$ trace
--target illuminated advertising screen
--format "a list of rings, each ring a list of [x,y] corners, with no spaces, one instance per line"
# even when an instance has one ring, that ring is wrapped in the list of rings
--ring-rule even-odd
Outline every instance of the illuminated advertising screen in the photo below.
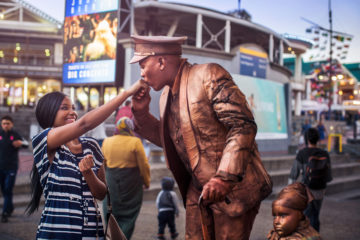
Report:
[[[64,27],[64,47],[63,84],[85,84],[108,83],[115,81],[116,71],[116,58],[119,0],[66,0]]]
[[[283,84],[265,79],[258,78],[235,74],[232,74],[234,81],[246,97],[250,108],[255,118],[258,128],[256,139],[288,139],[285,96],[285,88]]]

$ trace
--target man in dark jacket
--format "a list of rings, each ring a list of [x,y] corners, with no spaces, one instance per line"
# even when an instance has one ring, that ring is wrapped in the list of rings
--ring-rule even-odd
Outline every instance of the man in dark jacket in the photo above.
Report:
[[[234,83],[230,74],[218,64],[201,64],[193,65],[180,57],[182,52],[181,44],[185,41],[187,37],[172,37],[156,36],[150,37],[134,36],[135,46],[134,56],[130,63],[139,63],[143,80],[156,91],[163,90],[160,100],[160,121],[150,114],[149,109],[150,98],[149,90],[144,90],[138,93],[132,99],[136,130],[141,136],[164,148],[167,163],[174,176],[186,207],[186,239],[202,239],[202,226],[205,233],[214,233],[216,239],[248,239],[261,201],[270,194],[272,186],[271,180],[260,159],[255,140],[257,129],[255,121],[244,95]],[[203,204],[199,207],[198,203],[201,195]]]
[[[4,198],[4,202],[1,221],[6,223],[14,208],[12,198],[12,193],[15,182],[18,165],[18,151],[22,144],[22,138],[17,132],[13,130],[13,119],[9,116],[5,116],[1,118],[0,141],[0,182],[2,194]]]
[[[310,220],[311,225],[319,232],[320,230],[320,225],[319,216],[322,203],[326,188],[326,184],[332,180],[331,169],[330,157],[327,151],[321,149],[317,147],[317,143],[320,137],[317,129],[313,128],[309,128],[306,133],[308,141],[308,146],[297,153],[296,160],[295,160],[291,170],[290,175],[289,183],[292,183],[296,181],[301,171],[302,174],[302,182],[309,188],[311,192],[314,197],[314,199],[308,206],[304,213]]]

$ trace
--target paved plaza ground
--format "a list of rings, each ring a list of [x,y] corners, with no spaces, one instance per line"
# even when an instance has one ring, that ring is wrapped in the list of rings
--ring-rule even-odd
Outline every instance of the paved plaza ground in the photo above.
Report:
[[[360,239],[360,199],[344,201],[340,202],[330,198],[324,200],[321,216],[321,236],[326,240],[356,240]],[[35,238],[36,230],[41,213],[41,210],[28,218],[24,213],[25,207],[20,207],[15,209],[14,214],[8,223],[0,223],[0,240],[26,240]],[[156,239],[157,227],[157,213],[154,201],[145,201],[137,221],[135,231],[132,240],[148,240]],[[268,231],[272,228],[271,204],[270,200],[263,201],[255,222],[250,240],[264,240]],[[176,219],[177,228],[180,234],[178,240],[184,240],[185,216],[185,210],[181,208],[180,217]],[[167,239],[170,239],[168,232]]]

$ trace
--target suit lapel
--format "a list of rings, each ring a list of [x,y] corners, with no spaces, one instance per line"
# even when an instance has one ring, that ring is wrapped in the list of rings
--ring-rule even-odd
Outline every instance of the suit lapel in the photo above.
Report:
[[[198,146],[196,140],[193,129],[193,125],[191,121],[190,114],[188,94],[188,78],[190,69],[189,65],[185,65],[182,75],[180,84],[179,103],[180,122],[182,135],[191,167],[194,170],[200,158]]]
[[[170,88],[169,86],[165,86],[163,91],[160,97],[159,103],[160,119],[160,134],[161,142],[163,147],[166,146],[165,143],[164,135],[165,125],[167,120],[166,115],[167,114],[166,111],[168,107],[167,107],[169,100],[168,102]],[[168,160],[166,157],[166,162],[169,169],[169,165]]]

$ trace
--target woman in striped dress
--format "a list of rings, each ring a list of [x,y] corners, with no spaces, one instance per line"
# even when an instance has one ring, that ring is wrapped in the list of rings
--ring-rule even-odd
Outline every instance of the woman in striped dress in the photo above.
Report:
[[[32,139],[34,162],[31,179],[32,189],[32,198],[27,210],[29,215],[38,209],[41,196],[44,192],[45,204],[37,232],[36,239],[64,239],[68,240],[85,239],[104,239],[104,234],[101,219],[97,213],[94,204],[94,198],[102,200],[106,194],[105,177],[103,163],[103,157],[100,148],[95,139],[80,136],[89,130],[97,126],[113,113],[127,98],[140,90],[145,91],[147,87],[141,79],[128,90],[122,92],[109,102],[97,108],[78,119],[71,100],[64,94],[60,92],[53,92],[46,95],[39,100],[36,109],[36,116],[39,124],[44,130]]]

